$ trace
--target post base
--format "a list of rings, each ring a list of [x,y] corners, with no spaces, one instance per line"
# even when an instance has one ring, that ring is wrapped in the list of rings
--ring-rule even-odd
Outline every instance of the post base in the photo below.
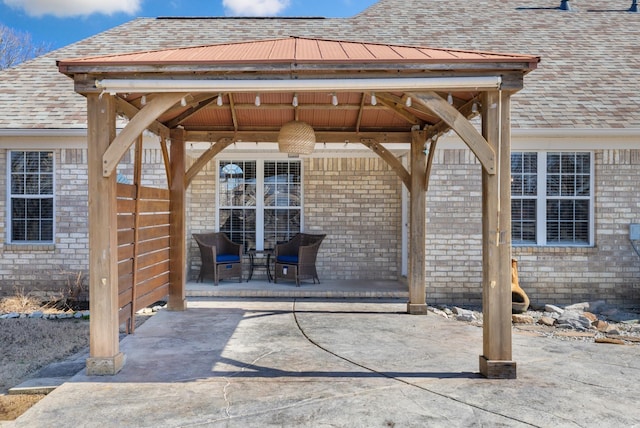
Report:
[[[419,315],[427,315],[428,311],[427,308],[428,308],[426,304],[416,304],[408,303],[407,306],[407,312],[408,314]]]
[[[516,379],[516,362],[512,361],[498,360],[489,360],[482,355],[479,358],[480,372],[483,376],[489,379]]]
[[[171,298],[171,296],[170,295],[168,303],[167,308],[170,311],[185,311],[187,308],[187,303],[186,299],[182,298]]]
[[[125,359],[125,355],[121,352],[112,357],[108,358],[104,357],[91,357],[86,360],[86,374],[89,376],[100,376],[115,375],[121,370],[124,365]]]

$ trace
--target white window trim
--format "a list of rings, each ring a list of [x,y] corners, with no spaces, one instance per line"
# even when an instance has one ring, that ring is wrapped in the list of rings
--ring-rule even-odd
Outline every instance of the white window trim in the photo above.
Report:
[[[243,156],[230,156],[222,157],[216,161],[216,171],[220,171],[220,161],[227,161],[231,160],[256,161],[256,229],[256,251],[264,251],[264,213],[265,209],[264,202],[264,166],[265,162],[280,162],[287,161],[292,162],[297,160],[300,164],[301,184],[300,215],[300,232],[304,230],[304,169],[304,163],[302,159],[292,159],[286,156],[270,157],[259,158]],[[217,174],[216,183],[216,194],[215,201],[216,205],[215,214],[215,230],[220,232],[220,207],[221,209],[218,176]]]
[[[549,150],[545,151],[527,150],[511,150],[515,153],[529,153],[534,152],[538,154],[537,159],[537,185],[538,193],[535,198],[519,197],[517,199],[534,199],[537,201],[536,224],[536,243],[513,243],[513,247],[528,247],[532,246],[547,247],[593,247],[595,244],[595,220],[594,216],[595,212],[595,171],[594,152],[590,150],[563,149],[565,150]],[[547,153],[590,153],[590,193],[589,197],[565,197],[570,200],[583,199],[589,201],[589,232],[588,243],[584,244],[576,243],[562,243],[554,242],[550,244],[547,243],[547,221],[546,212],[548,199],[564,199],[561,197],[556,197],[548,198],[546,193],[547,185]]]
[[[6,242],[14,246],[27,245],[45,245],[54,244],[56,235],[56,220],[57,216],[56,211],[57,206],[56,201],[56,154],[55,150],[47,149],[8,149],[6,152],[6,196],[5,200],[6,212]],[[12,197],[14,196],[11,189],[12,182],[11,171],[11,157],[13,152],[51,152],[53,164],[52,167],[52,182],[53,190],[51,196],[53,202],[52,221],[52,240],[24,241],[14,241],[12,230],[13,223],[12,208]],[[44,195],[39,194],[37,195],[30,195],[24,198],[26,199],[39,197],[40,198]]]

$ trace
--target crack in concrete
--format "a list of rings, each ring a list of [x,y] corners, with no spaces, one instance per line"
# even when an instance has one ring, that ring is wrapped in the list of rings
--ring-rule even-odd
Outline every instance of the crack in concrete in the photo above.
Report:
[[[227,377],[222,378],[227,382],[223,388],[223,398],[226,404],[225,409],[226,420],[231,418],[230,407],[231,409],[231,400],[230,400],[227,392],[229,387],[231,386],[231,382],[230,378],[245,371],[246,367],[254,366],[257,362],[266,357],[277,352],[275,351],[270,351],[258,357],[251,362],[242,367],[236,372]]]

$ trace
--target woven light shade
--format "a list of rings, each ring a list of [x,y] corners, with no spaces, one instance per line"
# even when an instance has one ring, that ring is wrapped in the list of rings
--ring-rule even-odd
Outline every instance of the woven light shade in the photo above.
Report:
[[[280,130],[278,138],[279,151],[284,153],[297,154],[311,154],[315,147],[316,139],[314,130],[311,126],[304,122],[294,120],[283,125]]]

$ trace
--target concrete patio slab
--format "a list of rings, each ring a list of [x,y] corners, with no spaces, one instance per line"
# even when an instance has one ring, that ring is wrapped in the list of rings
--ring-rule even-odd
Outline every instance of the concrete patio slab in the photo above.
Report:
[[[47,396],[14,422],[15,427],[73,426],[78,427],[178,427],[203,426],[248,427],[280,426],[403,427],[536,426],[543,427],[610,426],[640,426],[639,392],[640,348],[555,339],[530,334],[514,334],[514,359],[518,364],[517,380],[486,380],[478,374],[478,359],[482,351],[482,328],[433,315],[419,316],[406,315],[406,301],[332,302],[303,299],[251,301],[253,300],[190,300],[187,312],[161,311],[120,342],[127,361],[121,372],[112,377],[90,377],[79,373]]]

